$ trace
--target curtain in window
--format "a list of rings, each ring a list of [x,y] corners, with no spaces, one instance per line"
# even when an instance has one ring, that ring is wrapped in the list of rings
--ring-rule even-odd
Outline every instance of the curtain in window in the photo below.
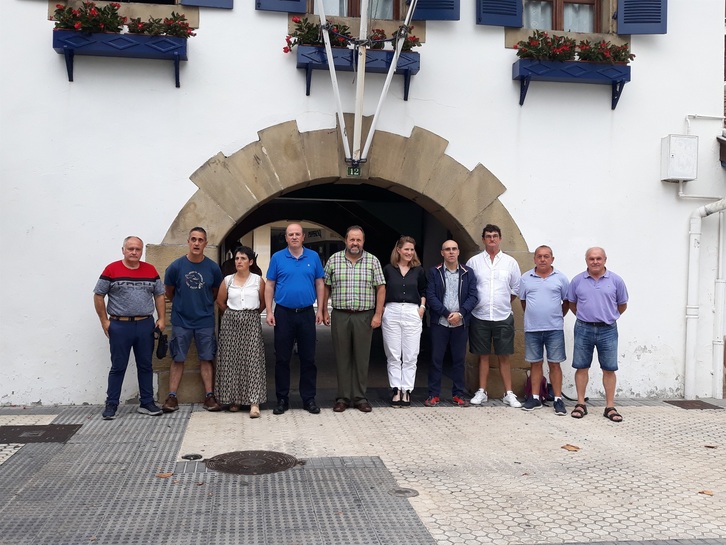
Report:
[[[347,16],[347,0],[323,0],[323,8],[325,12],[326,17],[331,16]]]
[[[393,0],[370,0],[370,18],[377,19],[393,19]]]
[[[574,32],[594,32],[594,6],[584,4],[564,3],[564,26],[563,30]]]
[[[525,28],[547,30],[552,29],[552,1],[524,0],[523,21]]]

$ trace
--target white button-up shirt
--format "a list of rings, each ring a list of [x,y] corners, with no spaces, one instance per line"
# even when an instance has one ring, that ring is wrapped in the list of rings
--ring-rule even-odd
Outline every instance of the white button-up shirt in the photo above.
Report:
[[[477,319],[492,321],[502,321],[506,319],[512,314],[511,295],[518,296],[521,276],[519,267],[515,259],[501,251],[492,260],[485,250],[467,261],[466,265],[472,268],[476,274],[479,302],[472,312]]]

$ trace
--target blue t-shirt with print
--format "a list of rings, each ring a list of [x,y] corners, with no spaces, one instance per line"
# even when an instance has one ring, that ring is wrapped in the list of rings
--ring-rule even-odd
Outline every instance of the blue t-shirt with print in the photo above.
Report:
[[[175,288],[171,317],[172,325],[190,329],[210,328],[215,326],[214,317],[214,298],[213,291],[221,285],[222,279],[222,273],[218,264],[206,257],[199,263],[193,263],[186,256],[182,256],[170,264],[165,273],[164,284]]]

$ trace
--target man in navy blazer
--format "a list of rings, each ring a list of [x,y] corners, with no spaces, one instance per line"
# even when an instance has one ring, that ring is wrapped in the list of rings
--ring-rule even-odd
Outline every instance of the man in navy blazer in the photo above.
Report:
[[[429,408],[440,404],[442,370],[446,347],[450,347],[453,367],[452,372],[452,404],[467,408],[470,403],[466,397],[466,390],[464,380],[469,318],[478,301],[476,276],[472,269],[459,263],[459,246],[454,240],[447,240],[442,245],[441,253],[445,262],[428,270],[428,282],[426,295],[430,316],[430,333],[432,348],[432,362],[430,366],[428,380],[429,396],[424,403]]]

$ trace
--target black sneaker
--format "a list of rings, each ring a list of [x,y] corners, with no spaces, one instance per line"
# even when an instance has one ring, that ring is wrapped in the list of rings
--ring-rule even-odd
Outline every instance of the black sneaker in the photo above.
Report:
[[[561,398],[559,399],[554,401],[554,411],[556,415],[561,416],[565,416],[567,413],[565,405],[563,400]]]
[[[160,416],[163,412],[153,401],[148,403],[141,405],[137,408],[137,412],[141,414],[145,414],[151,416]]]
[[[118,406],[117,404],[106,402],[105,409],[102,414],[102,418],[105,420],[111,420],[115,419],[116,414]]]
[[[522,410],[530,411],[541,408],[542,406],[541,400],[537,398],[529,397],[522,406]]]

